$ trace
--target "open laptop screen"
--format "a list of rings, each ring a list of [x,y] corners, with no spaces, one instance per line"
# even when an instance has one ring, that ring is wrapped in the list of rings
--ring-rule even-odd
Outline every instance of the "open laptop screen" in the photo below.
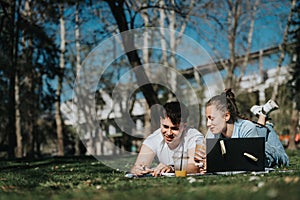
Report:
[[[207,155],[207,172],[215,172],[238,171],[265,171],[265,137],[257,137],[255,138],[227,138],[211,139],[207,139],[206,143]]]

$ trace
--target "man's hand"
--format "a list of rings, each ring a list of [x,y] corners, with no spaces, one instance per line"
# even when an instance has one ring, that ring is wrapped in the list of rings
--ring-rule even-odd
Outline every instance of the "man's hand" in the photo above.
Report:
[[[174,172],[174,168],[172,166],[166,165],[162,163],[160,163],[155,169],[154,167],[153,176],[154,176],[156,177],[162,175],[160,174],[165,173]]]
[[[141,164],[142,165],[134,165],[132,169],[131,168],[131,173],[138,175],[136,176],[141,176],[145,174],[153,173],[153,169],[151,169],[146,166]]]

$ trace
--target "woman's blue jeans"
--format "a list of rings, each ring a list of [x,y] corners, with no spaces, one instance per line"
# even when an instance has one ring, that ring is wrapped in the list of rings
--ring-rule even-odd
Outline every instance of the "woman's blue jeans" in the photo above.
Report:
[[[266,167],[284,166],[288,166],[289,164],[289,159],[282,144],[281,143],[278,136],[274,130],[273,125],[269,123],[268,122],[265,126],[261,126],[257,125],[257,129],[259,136],[264,137],[265,137],[266,141],[265,145]]]

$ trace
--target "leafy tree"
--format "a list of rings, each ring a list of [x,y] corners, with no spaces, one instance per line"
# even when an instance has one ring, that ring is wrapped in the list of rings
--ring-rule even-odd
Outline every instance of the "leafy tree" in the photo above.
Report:
[[[1,51],[1,56],[5,58],[1,64],[1,69],[2,75],[1,80],[7,82],[6,87],[9,92],[4,96],[6,106],[8,111],[7,113],[8,122],[6,126],[7,140],[9,147],[9,157],[15,157],[14,148],[17,147],[16,156],[21,157],[24,155],[32,157],[34,153],[34,147],[37,123],[37,119],[41,114],[43,109],[49,109],[49,105],[42,104],[48,96],[46,88],[47,88],[46,81],[54,77],[56,72],[57,54],[57,50],[53,40],[41,25],[40,17],[40,13],[46,13],[47,9],[41,5],[44,1],[39,1],[34,4],[30,1],[20,1],[0,1],[0,3],[3,13],[2,17],[1,40]],[[33,6],[40,7],[34,12]],[[24,143],[26,146],[26,152],[24,152]]]

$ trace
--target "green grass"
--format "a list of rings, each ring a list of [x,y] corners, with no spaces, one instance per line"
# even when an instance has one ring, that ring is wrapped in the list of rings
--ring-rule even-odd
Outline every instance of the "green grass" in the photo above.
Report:
[[[181,178],[169,177],[147,178],[131,179],[125,178],[125,172],[110,168],[105,165],[101,162],[92,157],[84,157],[54,158],[32,161],[21,160],[15,161],[0,161],[0,199],[90,199],[88,200],[97,199],[103,200],[108,199],[144,199],[223,199],[286,199],[300,199],[300,150],[296,151],[288,151],[290,158],[290,166],[287,168],[278,168],[273,172],[266,174],[256,174],[218,175],[211,175]],[[122,159],[121,165],[127,167],[133,162],[132,157]],[[113,159],[109,162],[114,162]]]

